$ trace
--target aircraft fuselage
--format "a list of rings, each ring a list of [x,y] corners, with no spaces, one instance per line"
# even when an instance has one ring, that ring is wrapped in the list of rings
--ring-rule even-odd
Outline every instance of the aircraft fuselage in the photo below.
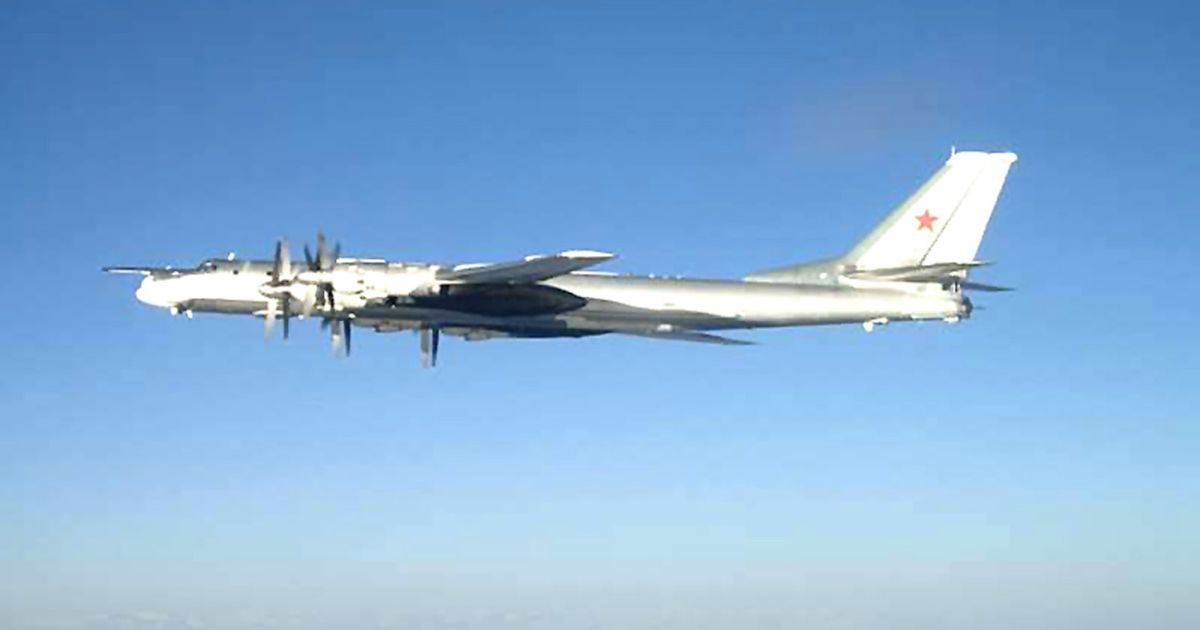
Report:
[[[529,285],[492,287],[490,292],[472,296],[473,285],[451,285],[444,294],[422,295],[422,288],[432,283],[434,266],[362,263],[339,264],[333,275],[337,308],[317,310],[312,316],[354,320],[355,324],[386,330],[429,326],[513,332],[519,336],[578,336],[582,333],[667,326],[701,330],[712,330],[904,320],[953,319],[969,316],[970,304],[962,295],[935,284],[892,283],[862,283],[858,286],[789,284],[576,272]],[[135,293],[140,301],[177,312],[244,314],[263,314],[269,301],[260,291],[272,263],[260,261],[232,261],[223,268],[148,275]],[[300,297],[291,296],[291,312],[301,312]]]

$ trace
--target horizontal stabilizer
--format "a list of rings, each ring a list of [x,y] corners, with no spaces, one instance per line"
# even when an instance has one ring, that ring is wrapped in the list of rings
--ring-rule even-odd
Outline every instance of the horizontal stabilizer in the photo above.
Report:
[[[967,281],[960,284],[961,289],[972,290],[987,292],[1004,292],[1013,291],[1014,288]]]
[[[460,265],[438,270],[436,278],[440,284],[525,284],[538,282],[602,263],[615,258],[613,254],[603,252],[582,250],[573,250],[551,255],[534,255],[515,261],[496,263]]]
[[[890,281],[931,282],[942,280],[954,274],[990,264],[983,261],[973,261],[958,263],[938,263],[929,265],[900,267],[851,271],[846,273],[847,278]]]

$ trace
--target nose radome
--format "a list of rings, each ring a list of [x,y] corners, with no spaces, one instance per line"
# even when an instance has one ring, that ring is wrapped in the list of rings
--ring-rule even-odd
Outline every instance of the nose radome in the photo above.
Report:
[[[135,292],[135,297],[142,302],[153,306],[164,307],[172,306],[164,294],[164,287],[158,285],[152,277],[145,277]]]

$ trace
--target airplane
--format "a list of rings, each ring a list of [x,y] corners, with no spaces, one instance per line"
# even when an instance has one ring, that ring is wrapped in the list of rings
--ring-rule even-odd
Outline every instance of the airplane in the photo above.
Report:
[[[318,317],[329,330],[334,353],[349,356],[354,326],[384,332],[417,331],[423,367],[435,366],[442,333],[473,341],[500,338],[575,338],[609,334],[731,345],[751,343],[718,335],[725,330],[837,324],[860,324],[867,332],[894,321],[940,320],[953,323],[970,317],[974,306],[964,291],[1005,291],[1010,289],[967,280],[968,272],[989,263],[974,258],[1016,154],[952,150],[949,160],[844,255],[750,273],[739,279],[699,279],[596,272],[590,268],[615,257],[601,251],[573,250],[498,263],[436,264],[344,257],[318,233],[315,255],[305,244],[303,264],[293,263],[286,239],[278,240],[272,260],[209,259],[194,268],[107,266],[102,271],[144,275],[135,295],[139,301],[191,318],[194,313],[242,314],[263,317],[268,340],[278,319],[286,341],[292,317]]]

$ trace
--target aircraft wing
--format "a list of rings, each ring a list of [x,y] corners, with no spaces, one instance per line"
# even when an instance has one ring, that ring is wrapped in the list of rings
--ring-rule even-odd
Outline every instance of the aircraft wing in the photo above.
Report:
[[[435,278],[439,284],[527,284],[541,281],[595,265],[613,259],[615,255],[603,252],[583,250],[569,250],[557,254],[528,256],[520,260],[498,263],[459,265],[438,270]]]
[[[132,266],[107,266],[102,268],[102,271],[107,273],[126,274],[152,275],[169,273],[175,270],[168,267]]]
[[[586,317],[573,317],[569,316],[565,318],[570,328],[581,330],[591,330],[603,333],[610,333],[658,339],[695,342],[722,345],[756,345],[753,342],[724,337],[697,329],[685,324],[650,323],[643,321],[623,320],[619,317],[595,318],[596,312]],[[712,323],[711,315],[703,323]],[[702,323],[698,319],[697,324]]]
[[[731,338],[694,330],[676,328],[664,331],[656,329],[636,330],[631,329],[611,331],[618,334],[658,339],[694,342],[721,345],[735,345],[740,346],[755,345],[755,342]]]

